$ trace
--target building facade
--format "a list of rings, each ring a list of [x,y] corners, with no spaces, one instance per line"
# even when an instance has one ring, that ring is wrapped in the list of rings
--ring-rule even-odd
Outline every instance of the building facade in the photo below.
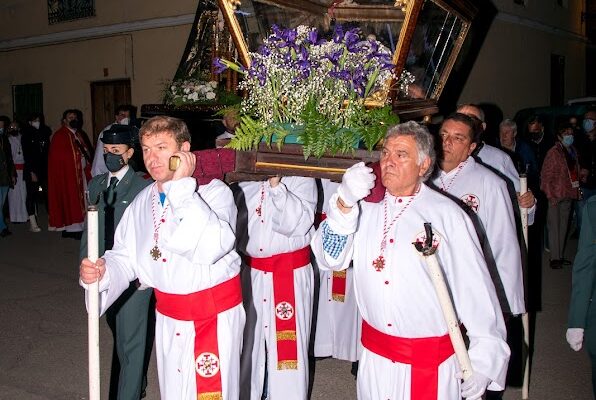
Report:
[[[88,1],[93,8],[88,17],[60,22],[50,18],[53,8],[72,2],[56,0],[4,0],[0,5],[0,114],[19,117],[27,106],[27,99],[39,96],[48,125],[55,129],[59,126],[62,110],[69,108],[82,109],[85,120],[84,129],[93,139],[106,123],[112,122],[114,104],[126,101],[136,105],[161,102],[162,92],[175,73],[185,48],[198,3],[185,0],[128,0],[124,2],[114,0]],[[487,102],[499,105],[506,117],[523,107],[546,105],[586,95],[586,31],[582,16],[587,0],[492,0],[497,12],[459,97],[459,102]]]

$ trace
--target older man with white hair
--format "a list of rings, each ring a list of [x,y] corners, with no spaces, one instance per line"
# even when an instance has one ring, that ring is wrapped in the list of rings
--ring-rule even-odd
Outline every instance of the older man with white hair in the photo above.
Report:
[[[489,275],[473,224],[464,211],[450,199],[427,187],[425,183],[432,171],[435,158],[433,140],[427,129],[414,122],[408,122],[388,129],[380,160],[382,184],[387,188],[383,201],[378,203],[359,202],[371,191],[375,177],[371,169],[359,163],[347,170],[337,191],[329,200],[329,214],[313,238],[312,247],[321,268],[344,270],[353,261],[355,290],[358,306],[363,318],[362,335],[363,350],[358,377],[358,399],[454,399],[458,398],[479,399],[488,387],[502,390],[510,351],[505,341],[505,328],[495,291]],[[470,342],[469,353],[474,373],[461,384],[461,376],[447,332],[447,327],[424,260],[415,248],[414,243],[426,240],[424,223],[431,223],[437,257],[443,269],[461,323],[465,325]]]

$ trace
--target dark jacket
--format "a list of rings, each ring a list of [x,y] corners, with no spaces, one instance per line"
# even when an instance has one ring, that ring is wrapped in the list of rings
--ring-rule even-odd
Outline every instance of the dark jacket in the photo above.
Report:
[[[31,173],[35,174],[40,182],[47,182],[48,156],[51,132],[50,128],[46,126],[42,126],[38,129],[31,126],[23,128],[22,135],[22,143],[23,153],[25,160],[24,179],[29,182],[31,178]]]
[[[6,186],[13,187],[13,179],[17,177],[12,155],[11,146],[6,133],[2,133],[4,134],[0,134],[0,186]]]
[[[137,194],[147,186],[153,182],[149,179],[145,179],[141,173],[137,173],[131,168],[130,168],[116,187],[116,194],[113,206],[114,228],[116,227],[128,205],[133,201]],[[108,185],[109,173],[104,173],[93,178],[88,185],[89,197],[89,202],[93,204],[97,204],[99,209],[98,216],[98,220],[99,256],[103,255],[106,250],[105,243],[106,211],[107,207],[104,200],[104,194]],[[80,255],[80,260],[87,256],[87,231],[86,228],[81,240]]]

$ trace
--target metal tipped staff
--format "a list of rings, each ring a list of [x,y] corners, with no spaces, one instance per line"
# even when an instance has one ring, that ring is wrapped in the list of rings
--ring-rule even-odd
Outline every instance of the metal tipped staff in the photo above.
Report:
[[[89,400],[100,400],[100,369],[99,346],[99,284],[98,280],[88,285],[88,334],[89,374]],[[98,206],[89,204],[87,212],[87,225],[88,259],[93,262],[97,262],[98,256]]]
[[[416,248],[423,256],[427,264],[429,270],[429,274],[439,301],[445,321],[448,327],[448,331],[464,380],[467,380],[473,373],[472,366],[460,328],[459,320],[457,318],[443,274],[435,254],[436,247],[433,247],[433,236],[431,223],[424,223],[426,235],[425,243],[414,242],[413,244]]]
[[[530,337],[529,318],[528,312],[522,314],[522,320],[524,339],[524,343],[527,349],[525,360],[524,374],[522,388],[522,400],[527,400],[529,397],[529,368],[530,360],[529,341]],[[520,208],[521,214],[521,219],[523,235],[526,249],[528,249],[528,208]],[[520,174],[520,194],[524,195],[527,191],[527,178],[526,174]]]

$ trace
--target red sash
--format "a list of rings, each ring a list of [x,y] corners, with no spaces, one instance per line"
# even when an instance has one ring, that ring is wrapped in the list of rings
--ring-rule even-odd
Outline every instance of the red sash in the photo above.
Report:
[[[341,271],[333,271],[332,276],[331,286],[332,298],[334,301],[341,302],[345,302],[346,286],[346,271],[345,270]],[[326,213],[316,213],[315,218],[315,226],[318,227],[326,218]]]
[[[14,164],[16,170],[24,170],[24,166],[26,165],[22,164]]]
[[[440,337],[414,338],[405,338],[388,335],[377,330],[363,320],[362,327],[362,345],[372,352],[395,362],[411,365],[411,400],[436,400],[438,389],[438,366],[455,353],[448,334]]]
[[[242,303],[241,283],[239,275],[229,280],[207,289],[197,292],[184,295],[163,293],[156,289],[154,291],[156,298],[156,309],[162,314],[174,319],[186,321],[194,321],[195,329],[195,340],[194,347],[197,396],[197,400],[219,400],[223,398],[217,337],[217,315]]]
[[[300,268],[310,263],[310,246],[288,253],[277,254],[270,257],[260,258],[246,256],[246,263],[252,268],[273,274],[273,294],[275,307],[276,323],[277,355],[277,370],[297,369],[298,365],[297,354],[295,304],[294,279],[294,269]]]

